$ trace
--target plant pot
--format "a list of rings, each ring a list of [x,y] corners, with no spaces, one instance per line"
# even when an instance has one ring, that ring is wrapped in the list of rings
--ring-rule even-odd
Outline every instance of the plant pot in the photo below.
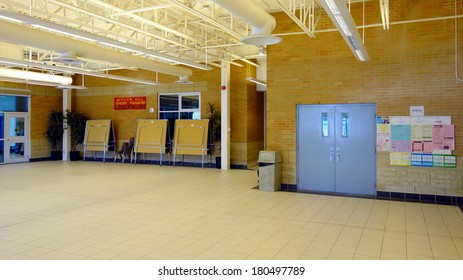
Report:
[[[69,152],[70,160],[71,161],[76,161],[80,160],[80,152],[78,151],[71,151]]]
[[[215,158],[216,162],[216,167],[217,169],[221,169],[221,157],[217,157]]]
[[[51,151],[50,156],[52,161],[53,160],[62,160],[62,152],[60,151]]]

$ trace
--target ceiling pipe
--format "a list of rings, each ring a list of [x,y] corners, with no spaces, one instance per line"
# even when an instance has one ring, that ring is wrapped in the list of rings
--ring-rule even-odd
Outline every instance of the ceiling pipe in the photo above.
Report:
[[[281,37],[272,36],[271,33],[276,27],[276,22],[275,18],[253,2],[248,0],[214,0],[212,1],[221,6],[231,13],[252,26],[251,36],[245,37],[241,41],[246,44],[250,44],[258,46],[263,46],[276,44],[282,41]]]
[[[158,62],[145,58],[136,56],[126,53],[106,48],[100,47],[93,43],[88,43],[48,32],[30,28],[26,26],[20,25],[14,23],[2,21],[2,35],[0,40],[10,43],[61,53],[72,50],[76,52],[78,56],[94,60],[107,61],[123,65],[176,76],[191,76],[193,70]]]

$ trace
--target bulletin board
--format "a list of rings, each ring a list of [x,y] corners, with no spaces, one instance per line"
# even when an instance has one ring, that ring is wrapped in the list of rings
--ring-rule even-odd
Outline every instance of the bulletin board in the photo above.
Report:
[[[160,163],[162,164],[162,154],[165,153],[166,139],[168,132],[168,120],[146,119],[138,119],[137,122],[137,129],[134,147],[135,157],[135,161],[136,163],[138,153],[159,153],[161,157]]]
[[[173,149],[174,153],[174,165],[175,163],[176,155],[202,155],[202,162],[204,165],[204,157],[207,153],[207,149],[208,129],[209,119],[202,120],[175,120],[174,145]]]
[[[105,160],[106,152],[114,148],[115,140],[115,135],[112,122],[113,121],[105,119],[106,120],[88,120],[86,123],[86,127],[84,141],[84,159],[85,159],[87,151],[100,151],[104,153],[103,161]]]
[[[378,117],[377,122],[377,151],[386,151],[390,152],[390,164],[400,166],[446,167],[447,168],[452,168],[456,167],[456,156],[452,154],[455,147],[455,127],[451,122],[451,116],[393,116],[384,118]]]

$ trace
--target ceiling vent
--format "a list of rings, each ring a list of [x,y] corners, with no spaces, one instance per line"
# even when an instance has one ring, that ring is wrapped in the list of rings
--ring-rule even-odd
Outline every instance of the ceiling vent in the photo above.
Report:
[[[185,75],[184,76],[180,76],[179,79],[180,80],[175,81],[175,83],[184,85],[193,84],[193,82],[189,80],[189,77]]]
[[[59,54],[57,57],[52,56],[43,60],[50,62],[56,62],[69,65],[82,65],[84,62],[78,58],[75,51],[70,51]]]

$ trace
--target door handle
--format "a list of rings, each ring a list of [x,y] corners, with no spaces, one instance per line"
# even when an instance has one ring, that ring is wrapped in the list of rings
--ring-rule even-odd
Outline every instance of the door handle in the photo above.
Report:
[[[333,160],[334,154],[334,147],[330,147],[330,162],[334,161]]]
[[[337,148],[336,151],[336,162],[339,162],[340,160],[340,148]]]

